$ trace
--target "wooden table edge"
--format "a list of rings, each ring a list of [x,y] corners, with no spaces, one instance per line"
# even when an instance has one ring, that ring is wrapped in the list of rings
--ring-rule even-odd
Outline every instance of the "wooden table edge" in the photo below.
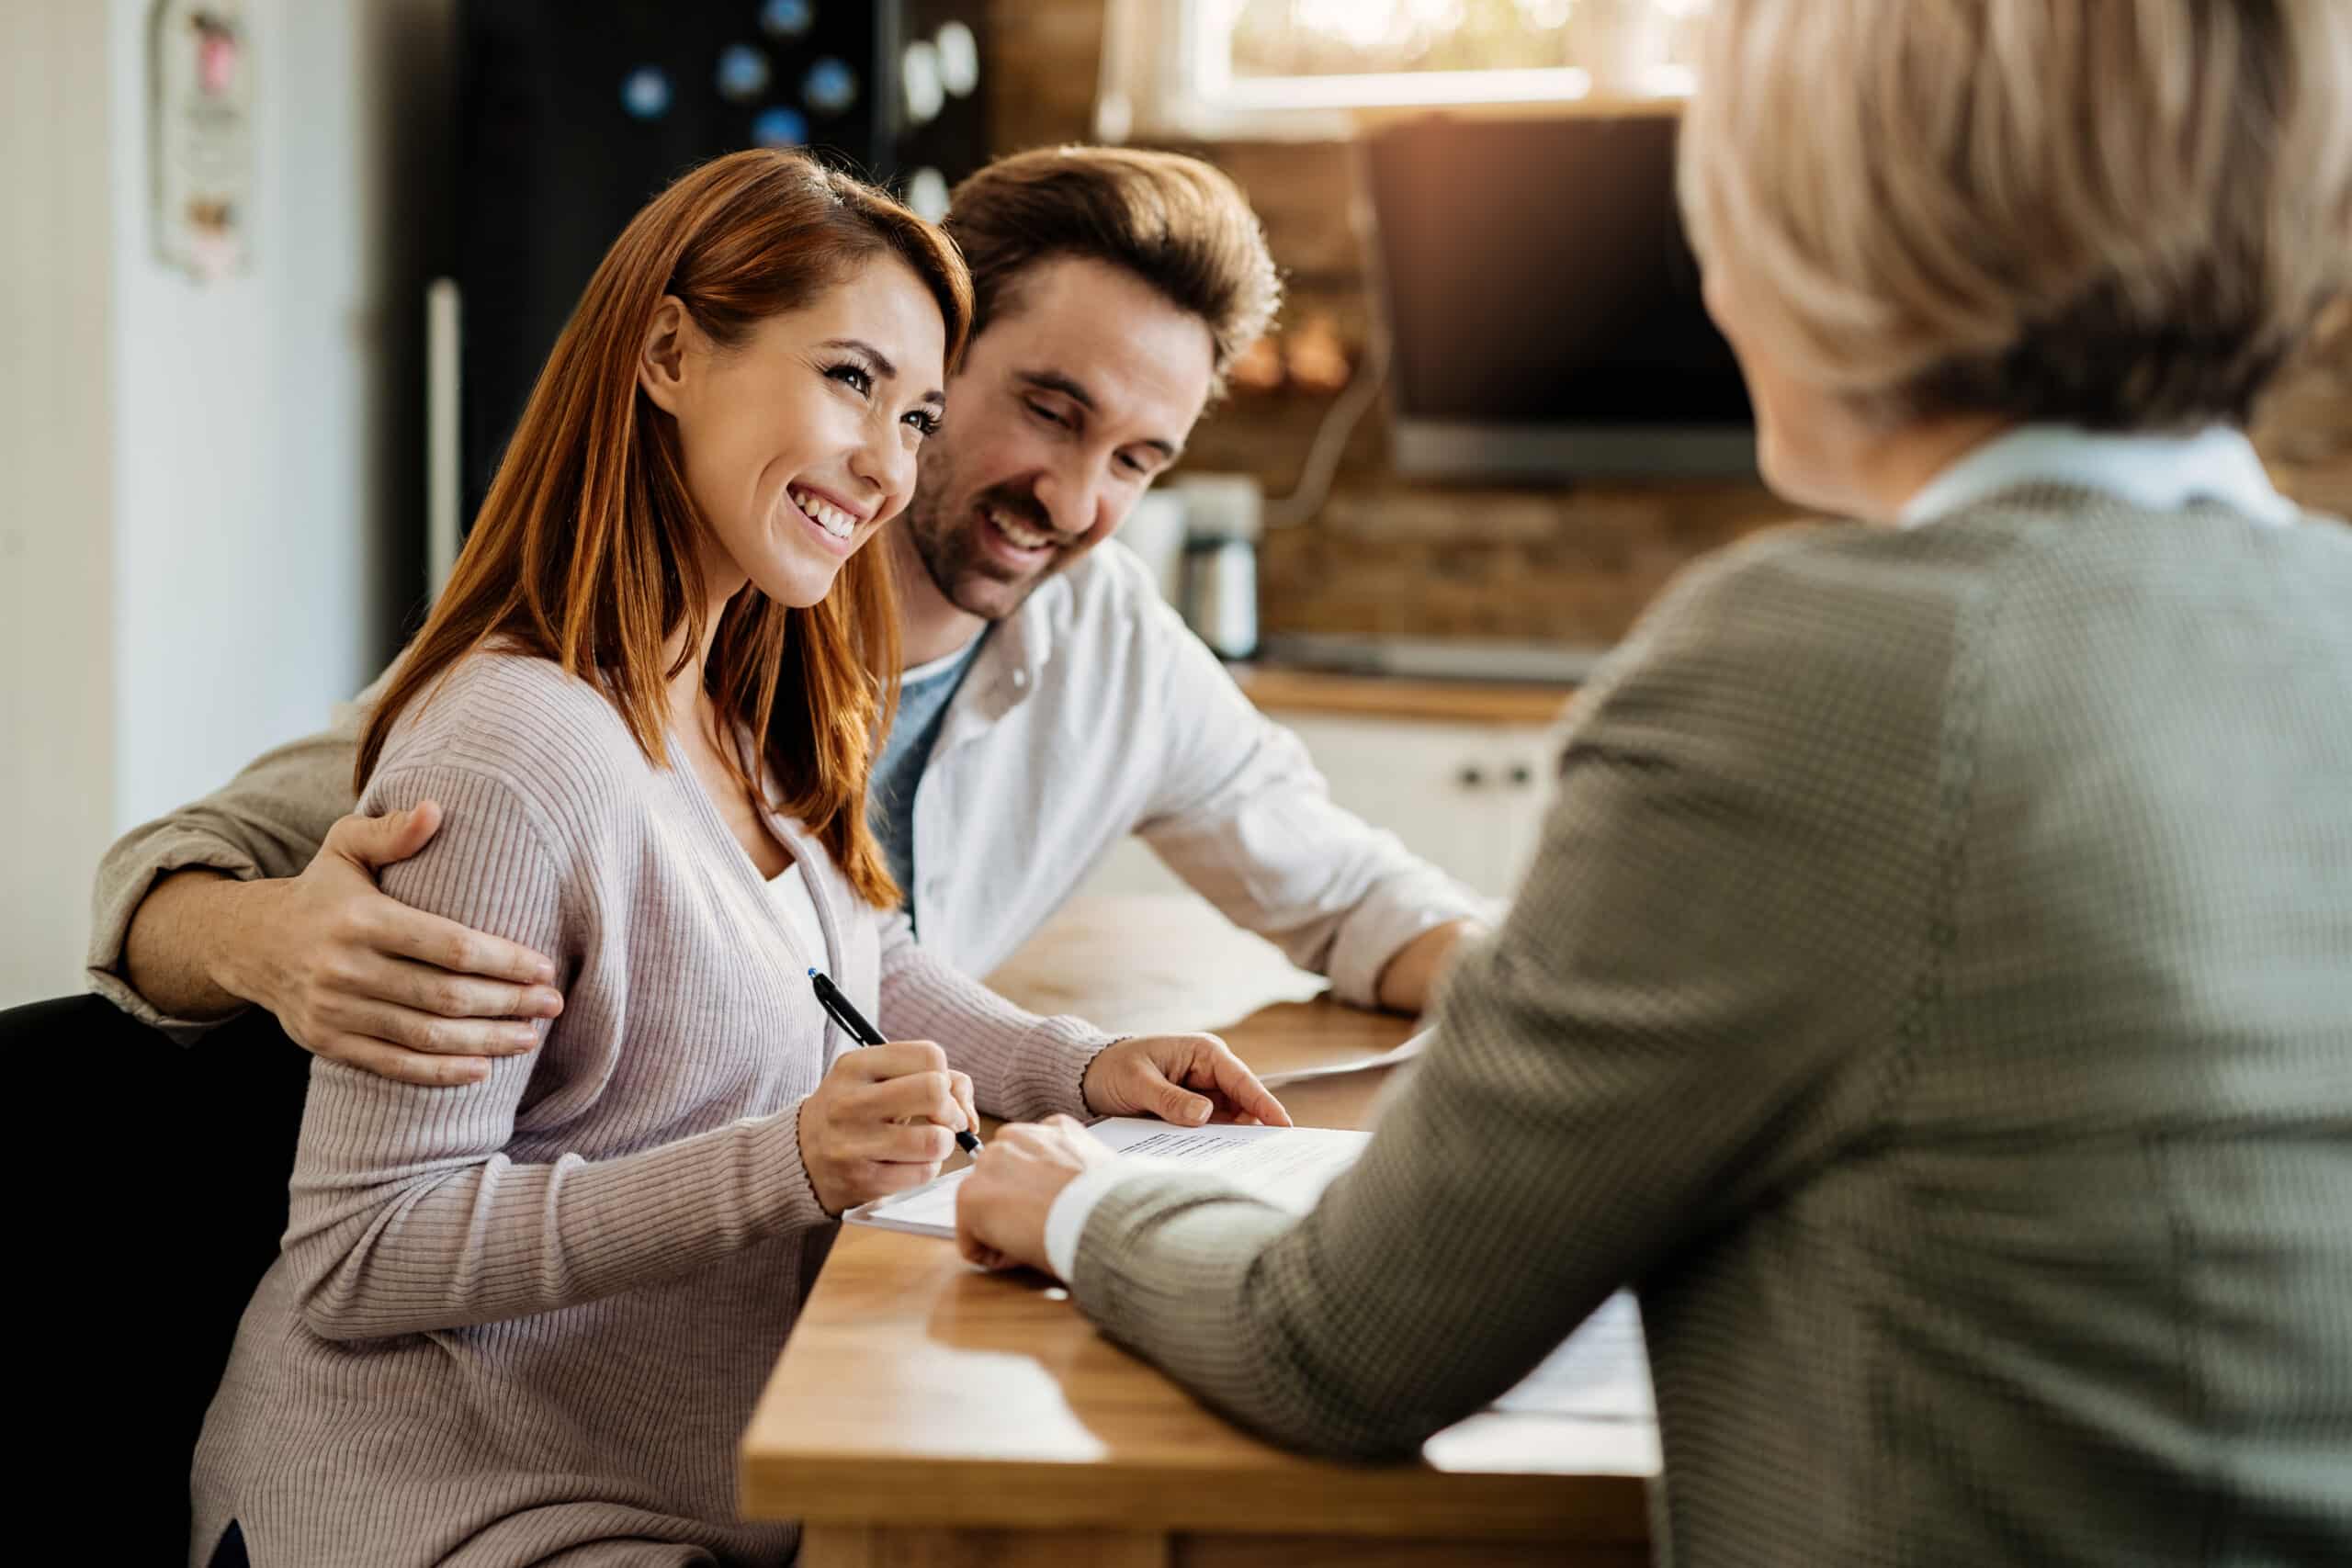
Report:
[[[990,1529],[1116,1529],[1156,1531],[1554,1541],[1564,1544],[1640,1545],[1648,1540],[1648,1477],[1628,1473],[1562,1474],[1552,1472],[1465,1474],[1408,1467],[1308,1465],[1272,1482],[1263,1470],[1122,1464],[1116,1488],[1072,1490],[1071,1474],[1088,1468],[1078,1461],[989,1460],[962,1466],[929,1460],[922,1488],[886,1484],[887,1455],[772,1450],[739,1459],[738,1504],[745,1519]],[[1135,1506],[1137,1494],[1169,1502],[1165,1508]],[[1313,1499],[1312,1514],[1291,1506]]]

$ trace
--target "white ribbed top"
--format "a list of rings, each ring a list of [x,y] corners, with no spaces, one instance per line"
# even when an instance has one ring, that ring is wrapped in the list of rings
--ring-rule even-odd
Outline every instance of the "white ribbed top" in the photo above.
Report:
[[[797,860],[767,882],[774,900],[788,931],[808,955],[808,964],[822,966],[827,960],[821,923],[810,888]]]

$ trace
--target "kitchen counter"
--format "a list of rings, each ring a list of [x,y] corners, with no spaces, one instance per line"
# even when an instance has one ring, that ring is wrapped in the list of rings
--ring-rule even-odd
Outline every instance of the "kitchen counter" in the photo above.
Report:
[[[1240,687],[1262,711],[1278,716],[1302,715],[1343,716],[1449,723],[1548,727],[1557,720],[1577,689],[1574,684],[1435,680],[1310,670],[1280,665],[1237,665],[1232,672]]]

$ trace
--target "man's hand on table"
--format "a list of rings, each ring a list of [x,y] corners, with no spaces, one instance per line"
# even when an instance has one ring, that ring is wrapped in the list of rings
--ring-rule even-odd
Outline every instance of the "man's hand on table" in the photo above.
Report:
[[[375,879],[381,868],[416,855],[436,833],[442,818],[436,802],[381,818],[345,817],[334,825],[309,866],[296,877],[241,885],[232,919],[217,938],[212,965],[221,987],[272,1012],[294,1041],[317,1055],[395,1080],[430,1086],[476,1082],[488,1074],[490,1057],[521,1054],[537,1043],[533,1019],[552,1018],[562,1010],[552,961],[526,948],[413,908],[380,892]]]
[[[1057,1114],[1039,1123],[1009,1123],[995,1134],[976,1159],[956,1197],[956,1242],[966,1261],[992,1271],[1023,1266],[1051,1273],[1046,1243],[1047,1219],[1056,1200],[1069,1183],[1091,1168],[1118,1157],[1072,1117]]]

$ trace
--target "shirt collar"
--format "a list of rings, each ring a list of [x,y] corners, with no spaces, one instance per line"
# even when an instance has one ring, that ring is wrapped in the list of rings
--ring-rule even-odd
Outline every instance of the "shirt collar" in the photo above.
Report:
[[[1982,445],[1950,465],[1913,496],[1897,516],[1903,527],[1929,524],[2005,491],[2030,484],[2088,488],[2153,510],[2172,512],[2196,500],[2214,501],[2266,525],[2293,523],[2299,510],[2274,489],[2249,439],[2236,429],[2218,425],[2188,435],[2098,433],[2065,425],[2037,424],[2018,427]]]
[[[1039,586],[1011,615],[989,627],[978,639],[973,669],[953,700],[931,756],[935,760],[987,728],[1035,693],[1056,641],[1075,614],[1075,603],[1067,573],[1059,573]]]
[[[996,625],[992,640],[1005,644],[1004,675],[1008,707],[1035,687],[1035,679],[1050,658],[1055,644],[1067,629],[1076,607],[1067,572],[1060,572],[1040,584],[1012,615]]]
[[[958,670],[971,661],[989,635],[989,627],[984,625],[972,639],[955,650],[923,664],[903,670],[900,676],[901,689],[931,682]]]

